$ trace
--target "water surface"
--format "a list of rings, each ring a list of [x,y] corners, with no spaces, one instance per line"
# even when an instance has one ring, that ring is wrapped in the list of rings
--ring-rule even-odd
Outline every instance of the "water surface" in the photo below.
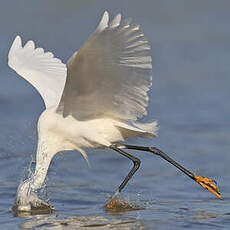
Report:
[[[230,121],[229,91],[230,81],[230,26],[229,1],[169,1],[76,1],[72,0],[64,1],[55,0],[43,1],[10,0],[2,2],[0,11],[0,154],[0,229],[74,229],[78,228],[93,229],[229,229],[230,219],[230,169],[229,165],[230,159],[229,151]],[[47,215],[26,216],[16,217],[10,210],[14,202],[17,186],[27,173],[27,166],[35,155],[36,143],[36,122],[44,106],[42,101],[36,91],[15,73],[7,67],[7,55],[9,47],[16,34],[20,34],[25,41],[32,39],[40,46],[53,52],[65,62],[83,43],[94,29],[105,8],[114,16],[118,11],[131,18],[142,26],[152,45],[153,69],[153,85],[150,94],[150,103],[148,116],[142,120],[158,120],[160,127],[158,138],[151,140],[135,139],[128,143],[150,146],[157,146],[196,174],[210,177],[217,180],[224,199],[220,201],[158,157],[145,153],[136,154],[142,161],[141,167],[124,191],[123,196],[144,208],[139,210],[115,213],[107,211],[102,207],[113,193],[132,165],[128,160],[109,150],[89,151],[90,168],[79,153],[73,152],[60,154],[55,157],[49,171],[45,196],[50,197],[50,202],[56,209],[54,213]]]

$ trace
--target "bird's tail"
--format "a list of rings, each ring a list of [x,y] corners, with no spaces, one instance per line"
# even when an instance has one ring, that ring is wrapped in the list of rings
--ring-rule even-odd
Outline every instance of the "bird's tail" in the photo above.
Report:
[[[157,132],[159,128],[158,128],[157,124],[158,125],[157,121],[152,121],[154,122],[142,123],[138,122],[134,122],[133,125],[138,128],[142,131],[144,131],[143,134],[144,136],[155,137],[157,136]]]
[[[145,137],[150,137],[148,138],[156,137],[158,128],[157,125],[157,121],[155,121],[153,122],[147,123],[133,122],[130,124],[125,123],[121,122],[116,122],[116,124],[115,124],[119,129],[124,139],[129,138],[136,137],[134,136]]]

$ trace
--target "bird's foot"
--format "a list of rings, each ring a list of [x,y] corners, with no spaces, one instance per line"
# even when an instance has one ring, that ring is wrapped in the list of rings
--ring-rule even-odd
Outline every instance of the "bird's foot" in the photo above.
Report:
[[[211,179],[200,176],[195,175],[194,177],[195,181],[201,185],[202,187],[206,189],[220,199],[222,199],[222,195],[221,197],[219,189],[217,186],[216,181],[215,181]]]
[[[116,192],[111,198],[104,206],[104,207],[107,211],[116,212],[128,211],[135,210],[144,209],[139,206],[135,204],[129,202],[127,198],[122,197],[119,192]]]

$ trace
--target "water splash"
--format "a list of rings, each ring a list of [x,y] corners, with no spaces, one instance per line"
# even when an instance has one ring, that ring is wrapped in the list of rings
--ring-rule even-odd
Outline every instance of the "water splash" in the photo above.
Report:
[[[41,199],[40,199],[33,189],[32,185],[33,185],[34,174],[33,171],[34,171],[33,166],[35,162],[33,158],[31,156],[31,160],[27,168],[25,168],[24,174],[23,178],[30,178],[28,179],[22,179],[18,187],[18,188],[15,201],[13,206],[12,209],[16,214],[20,216],[26,214],[24,213],[29,213],[30,215],[41,214],[47,214],[51,213],[54,209],[54,207],[50,205],[49,204],[49,198],[45,188],[46,188],[46,183],[44,183],[38,191],[39,196],[43,198]]]
[[[109,212],[121,212],[128,211],[141,210],[145,208],[143,207],[142,207],[138,204],[130,201],[129,198],[122,196],[121,195],[119,192],[116,192],[104,206],[105,209]]]

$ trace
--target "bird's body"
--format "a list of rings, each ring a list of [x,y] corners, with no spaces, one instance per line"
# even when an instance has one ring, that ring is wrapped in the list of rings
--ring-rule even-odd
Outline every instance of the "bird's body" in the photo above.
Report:
[[[44,182],[50,163],[54,155],[60,151],[75,150],[79,151],[88,162],[87,154],[84,148],[108,148],[114,144],[135,136],[150,137],[156,136],[157,126],[156,122],[142,124],[137,122],[137,118],[147,115],[146,109],[148,102],[147,92],[151,85],[151,75],[152,61],[150,52],[151,48],[139,25],[131,24],[131,19],[121,20],[121,14],[116,15],[113,20],[109,23],[109,14],[105,12],[96,30],[79,51],[75,52],[65,65],[50,52],[46,52],[41,48],[35,48],[34,41],[28,41],[23,48],[21,38],[17,35],[9,52],[9,66],[36,88],[45,102],[46,108],[39,118],[38,125],[38,140],[35,172],[31,177],[19,186],[16,201],[20,210],[29,210],[41,202],[34,192],[41,187]]]
[[[84,149],[87,148],[107,148],[114,144],[125,140],[125,139],[137,136],[152,137],[156,135],[157,127],[157,123],[155,122],[142,124],[136,123],[132,125],[127,123],[110,118],[101,118],[89,120],[79,121],[70,116],[64,118],[61,114],[57,113],[57,108],[53,107],[45,110],[40,116],[37,127],[38,127],[38,140],[35,171],[32,177],[19,186],[18,195],[18,199],[20,199],[20,206],[17,208],[21,211],[28,211],[31,209],[31,205],[36,207],[36,202],[43,203],[33,192],[40,188],[43,184],[51,161],[55,154],[62,151],[75,150],[81,153],[88,163],[89,163],[87,154]]]
[[[49,143],[53,143],[52,149],[56,148],[56,152],[68,150],[78,150],[83,151],[82,147],[83,148],[104,148],[108,147],[113,144],[123,141],[127,138],[130,138],[136,136],[140,136],[147,137],[156,135],[157,126],[156,122],[149,123],[142,127],[137,127],[142,125],[138,123],[129,124],[110,118],[101,118],[79,121],[71,116],[63,117],[61,114],[57,113],[56,108],[49,108],[44,111],[41,115],[38,122],[39,140],[43,138],[47,140],[51,137],[52,141],[48,141]]]
[[[61,151],[72,150],[77,150],[89,161],[84,148],[109,148],[114,150],[133,161],[134,165],[132,169],[119,187],[119,192],[123,189],[129,180],[140,166],[140,160],[125,152],[121,148],[134,148],[127,145],[119,148],[114,145],[134,136],[149,137],[155,137],[157,130],[157,122],[143,123],[138,123],[137,119],[147,114],[148,98],[147,93],[152,83],[151,71],[152,67],[151,48],[139,25],[132,24],[130,19],[121,20],[120,13],[109,23],[109,13],[105,12],[96,30],[79,51],[75,52],[65,65],[50,52],[46,52],[41,48],[35,48],[34,41],[28,41],[23,48],[20,36],[16,37],[9,52],[8,61],[9,66],[34,86],[43,98],[46,108],[39,118],[38,125],[38,140],[35,172],[25,181],[19,185],[16,201],[17,209],[23,211],[28,211],[39,206],[48,204],[38,198],[35,192],[42,187],[51,161],[55,154]],[[158,155],[162,154],[151,149],[148,150]],[[186,174],[192,177],[187,170]]]

